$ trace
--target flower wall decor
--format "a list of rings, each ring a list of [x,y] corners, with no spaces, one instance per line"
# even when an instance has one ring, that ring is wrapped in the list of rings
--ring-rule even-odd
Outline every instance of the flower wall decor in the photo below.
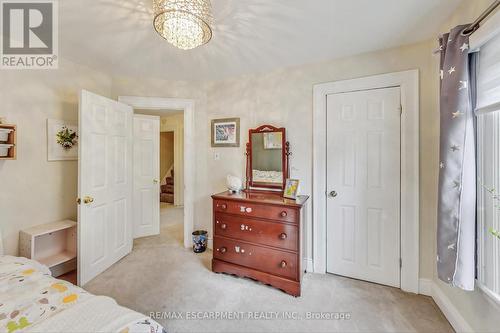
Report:
[[[47,145],[48,161],[53,161],[78,160],[78,128],[75,122],[51,119],[47,119]]]
[[[77,144],[78,138],[77,132],[71,129],[70,129],[65,125],[64,125],[61,130],[58,131],[56,135],[57,140],[56,140],[58,144],[59,144],[64,148],[62,149],[68,150],[72,148]]]

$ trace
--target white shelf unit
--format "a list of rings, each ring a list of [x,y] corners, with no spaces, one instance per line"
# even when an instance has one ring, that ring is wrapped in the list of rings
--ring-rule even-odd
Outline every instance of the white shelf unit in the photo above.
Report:
[[[70,220],[64,220],[35,226],[21,231],[20,234],[20,255],[27,258],[35,260],[49,267],[54,277],[62,275],[76,269],[77,249],[77,223]]]

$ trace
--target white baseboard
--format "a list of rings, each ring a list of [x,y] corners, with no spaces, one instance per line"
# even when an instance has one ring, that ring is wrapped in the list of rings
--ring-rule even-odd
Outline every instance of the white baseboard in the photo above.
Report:
[[[460,313],[449,298],[446,295],[435,282],[429,279],[419,279],[419,293],[423,295],[431,296],[452,326],[456,332],[475,332],[472,328]]]
[[[433,281],[430,279],[419,278],[419,294],[432,297],[432,289]]]
[[[305,271],[309,273],[313,273],[314,271],[313,260],[310,258],[305,258],[304,257],[303,262],[305,269]]]

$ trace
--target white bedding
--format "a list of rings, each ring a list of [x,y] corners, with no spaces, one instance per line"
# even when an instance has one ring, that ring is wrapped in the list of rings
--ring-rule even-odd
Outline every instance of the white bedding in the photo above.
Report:
[[[266,171],[258,170],[254,169],[252,173],[253,179],[254,182],[275,183],[283,183],[283,173],[279,171]]]
[[[144,315],[118,305],[113,299],[103,296],[95,296],[68,282],[55,279],[51,276],[48,268],[34,261],[24,258],[8,256],[0,256],[0,332],[112,332],[120,332],[157,333],[164,332],[163,327]]]

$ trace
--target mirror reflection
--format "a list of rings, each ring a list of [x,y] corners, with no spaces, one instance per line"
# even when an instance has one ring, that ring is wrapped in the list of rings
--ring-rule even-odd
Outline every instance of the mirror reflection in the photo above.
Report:
[[[283,140],[281,132],[269,132],[265,133],[252,133],[251,143],[252,141],[252,176],[254,182],[279,184],[283,183],[283,169],[282,160]]]

